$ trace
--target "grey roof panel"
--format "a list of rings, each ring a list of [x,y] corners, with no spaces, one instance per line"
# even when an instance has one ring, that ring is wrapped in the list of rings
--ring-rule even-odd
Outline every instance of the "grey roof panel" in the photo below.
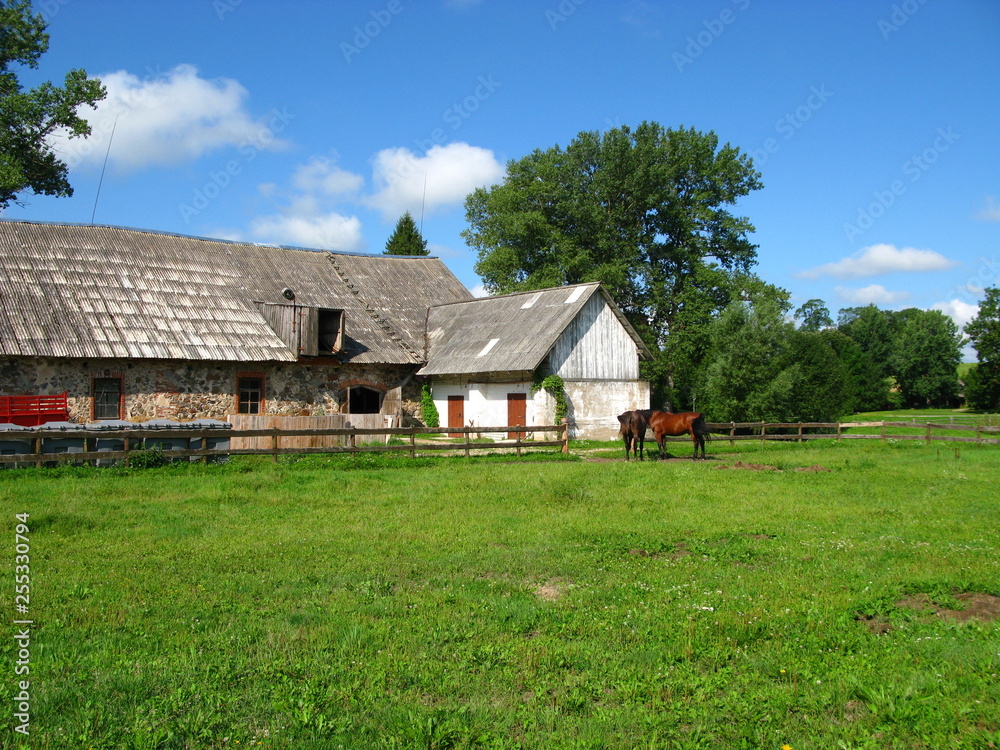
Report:
[[[282,289],[293,288],[297,305],[345,310],[345,360],[364,363],[418,364],[423,361],[422,337],[426,307],[472,296],[436,258],[398,259],[391,256],[352,256],[294,248],[264,246],[105,226],[54,224],[0,220],[0,355],[112,358],[130,357],[238,361],[291,361],[297,358],[263,319],[254,302],[283,302]],[[353,289],[334,265],[339,259],[357,279]]]

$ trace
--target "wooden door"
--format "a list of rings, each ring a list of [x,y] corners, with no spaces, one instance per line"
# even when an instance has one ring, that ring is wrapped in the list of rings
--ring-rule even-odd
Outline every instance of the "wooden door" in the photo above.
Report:
[[[448,396],[448,405],[447,426],[450,428],[460,428],[465,426],[464,407],[464,396],[459,395],[457,396]],[[449,437],[462,437],[463,433],[449,433]]]
[[[508,426],[522,426],[526,425],[526,393],[507,393],[507,409],[508,415],[507,422]],[[515,439],[525,437],[526,433],[522,432],[508,432],[508,439]]]

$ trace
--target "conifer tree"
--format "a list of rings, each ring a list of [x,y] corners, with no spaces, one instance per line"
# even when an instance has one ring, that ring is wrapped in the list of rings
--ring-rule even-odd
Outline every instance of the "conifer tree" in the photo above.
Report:
[[[429,255],[426,242],[421,235],[410,213],[407,211],[398,221],[394,231],[387,242],[384,254],[391,255],[414,256],[424,256]]]

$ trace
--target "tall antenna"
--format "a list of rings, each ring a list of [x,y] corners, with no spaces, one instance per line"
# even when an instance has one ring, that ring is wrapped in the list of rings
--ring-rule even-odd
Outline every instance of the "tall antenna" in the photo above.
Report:
[[[425,176],[423,190],[421,209],[419,231],[422,236],[422,227],[424,216],[424,209],[426,198],[427,176],[425,171]]]
[[[103,165],[96,196],[91,219],[91,224],[94,224],[94,219],[96,214],[96,210],[107,164],[111,146],[117,123],[118,116],[116,116],[110,137]]]

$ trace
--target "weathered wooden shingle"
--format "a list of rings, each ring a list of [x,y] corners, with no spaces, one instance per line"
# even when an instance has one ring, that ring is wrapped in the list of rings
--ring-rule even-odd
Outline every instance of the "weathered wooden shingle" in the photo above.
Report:
[[[256,303],[288,303],[281,291],[293,289],[297,305],[345,311],[344,360],[362,363],[415,364],[422,362],[423,307],[472,297],[438,259],[337,255],[328,252],[230,242],[105,226],[56,224],[0,220],[0,354],[17,356],[185,359],[225,361],[294,361],[298,356],[267,323]],[[372,267],[352,290],[336,267],[338,261],[350,268]],[[410,295],[414,302],[396,300],[400,288]],[[419,317],[419,328],[410,329]]]
[[[485,298],[433,307],[429,312],[427,330],[428,348],[427,363],[419,372],[423,375],[453,375],[498,372],[530,372],[535,370],[551,352],[559,339],[594,295],[602,296],[633,342],[639,356],[645,359],[651,356],[648,349],[599,284],[592,283]]]

